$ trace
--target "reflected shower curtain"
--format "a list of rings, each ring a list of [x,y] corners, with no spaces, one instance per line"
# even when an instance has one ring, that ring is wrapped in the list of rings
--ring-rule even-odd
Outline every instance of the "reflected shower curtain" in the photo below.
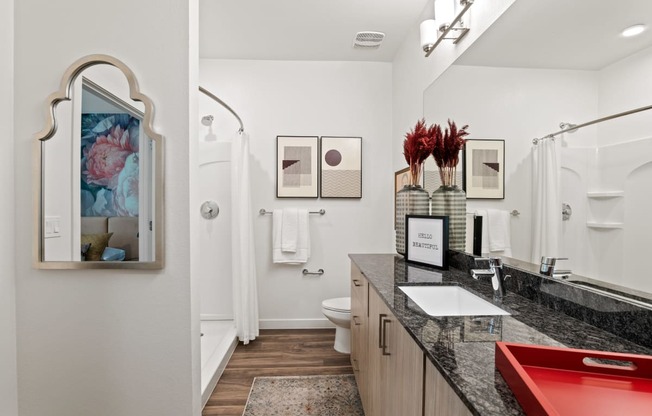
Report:
[[[234,310],[234,319],[238,337],[245,345],[256,338],[259,334],[259,326],[257,284],[253,227],[249,162],[249,136],[245,132],[234,137],[231,148],[231,155],[232,239],[233,298]]]
[[[533,167],[532,177],[533,213],[532,252],[531,259],[533,263],[539,264],[542,256],[556,257],[560,256],[562,231],[561,196],[560,180],[561,174],[561,156],[560,141],[550,138],[541,141],[533,147],[532,153],[533,159],[532,163]]]

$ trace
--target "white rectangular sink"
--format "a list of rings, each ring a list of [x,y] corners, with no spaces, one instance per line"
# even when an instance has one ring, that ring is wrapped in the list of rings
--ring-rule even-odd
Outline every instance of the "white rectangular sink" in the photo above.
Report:
[[[459,316],[482,315],[510,315],[509,313],[462,288],[457,286],[399,286],[404,293],[423,310],[429,315],[434,316]]]

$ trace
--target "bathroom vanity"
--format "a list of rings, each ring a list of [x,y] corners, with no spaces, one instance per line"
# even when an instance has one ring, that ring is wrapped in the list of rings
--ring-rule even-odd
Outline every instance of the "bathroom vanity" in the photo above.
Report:
[[[351,360],[366,416],[387,415],[524,415],[523,410],[495,366],[494,345],[498,341],[651,355],[652,351],[645,337],[637,339],[635,334],[615,334],[596,327],[595,319],[627,319],[637,328],[647,327],[652,315],[651,311],[629,303],[607,299],[597,302],[580,289],[539,276],[515,272],[501,302],[494,302],[491,282],[470,278],[467,265],[472,263],[472,258],[461,253],[453,253],[453,268],[445,272],[406,263],[402,257],[390,254],[351,254]],[[456,285],[501,309],[510,315],[467,315],[453,311],[457,315],[430,316],[400,288],[421,285]],[[587,317],[593,325],[572,317],[573,313]]]

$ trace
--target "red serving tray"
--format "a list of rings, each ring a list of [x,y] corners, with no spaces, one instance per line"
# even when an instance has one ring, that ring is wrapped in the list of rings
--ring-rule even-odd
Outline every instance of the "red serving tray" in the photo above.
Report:
[[[495,353],[495,364],[527,415],[568,416],[607,416],[620,415],[625,416],[652,415],[652,356],[605,352],[500,342],[496,342]],[[627,366],[599,364],[594,361],[585,362],[586,358],[604,359],[627,362]]]

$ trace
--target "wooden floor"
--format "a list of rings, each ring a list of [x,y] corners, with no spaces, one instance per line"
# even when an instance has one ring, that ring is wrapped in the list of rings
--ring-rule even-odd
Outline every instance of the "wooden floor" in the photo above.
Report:
[[[243,412],[254,377],[269,376],[353,374],[349,355],[336,352],[333,348],[335,329],[315,329],[313,330],[262,330],[258,338],[246,346],[239,344],[236,349],[216,387],[203,410],[202,416],[215,415],[241,416]]]

